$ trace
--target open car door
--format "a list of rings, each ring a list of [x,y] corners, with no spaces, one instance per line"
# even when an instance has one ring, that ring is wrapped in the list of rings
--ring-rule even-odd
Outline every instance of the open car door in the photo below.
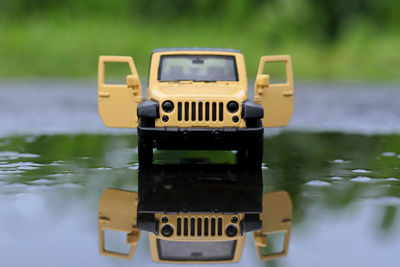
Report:
[[[293,78],[291,60],[290,55],[280,55],[278,56],[263,56],[260,61],[254,89],[255,103],[263,105],[264,111],[264,117],[262,120],[264,127],[275,127],[284,126],[288,124],[292,115],[294,102],[294,97]],[[270,76],[263,73],[265,64],[269,62],[281,62],[285,63],[286,81],[282,83],[270,83]]]
[[[116,56],[99,56],[98,75],[98,109],[101,117],[104,123],[107,127],[132,128],[136,128],[138,124],[137,111],[137,106],[142,100],[142,90],[139,78],[132,57]],[[128,64],[132,73],[127,76],[126,84],[105,84],[105,63],[113,62]]]
[[[98,212],[98,229],[100,252],[102,255],[113,256],[123,258],[130,258],[132,257],[138,243],[140,236],[140,231],[137,227],[137,210],[138,196],[136,192],[112,189],[106,189],[103,193],[99,201]],[[125,254],[113,251],[106,250],[105,237],[105,230],[117,231],[122,232],[127,234],[126,243],[131,246],[129,253]]]
[[[269,260],[287,256],[290,235],[292,216],[292,203],[287,191],[276,191],[278,192],[266,193],[263,194],[263,211],[259,218],[262,220],[262,229],[253,233],[258,256],[260,260]],[[263,252],[263,248],[267,247],[268,239],[267,241],[268,235],[283,232],[284,236],[283,248],[282,251],[268,254]]]

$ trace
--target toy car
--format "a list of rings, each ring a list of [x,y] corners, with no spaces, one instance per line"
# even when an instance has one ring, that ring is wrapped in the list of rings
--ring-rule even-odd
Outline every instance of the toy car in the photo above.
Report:
[[[264,127],[274,127],[287,125],[293,112],[293,81],[291,59],[288,55],[261,57],[254,88],[254,103],[248,97],[248,88],[244,57],[240,51],[228,49],[172,48],[153,50],[149,74],[149,81],[145,102],[142,98],[142,87],[132,58],[119,56],[100,56],[98,72],[98,109],[104,124],[109,127],[137,128],[138,138],[139,167],[150,166],[153,160],[153,148],[181,150],[236,150],[238,163],[250,164],[258,167],[262,164],[263,148],[263,135]],[[105,84],[105,65],[109,62],[128,63],[132,74],[127,75],[126,84]],[[286,80],[282,83],[270,83],[270,76],[263,73],[266,62],[284,62],[286,66]]]
[[[125,258],[132,257],[140,238],[141,231],[148,232],[149,244],[153,261],[169,263],[212,263],[235,262],[240,261],[246,233],[253,232],[255,245],[260,260],[268,260],[282,257],[287,254],[291,227],[292,213],[292,204],[287,191],[280,191],[269,193],[263,193],[262,175],[261,170],[253,171],[222,165],[171,165],[161,167],[156,166],[150,170],[139,170],[139,182],[138,193],[129,191],[113,189],[106,189],[99,200],[98,219],[100,250],[100,254]],[[125,253],[115,249],[106,242],[116,243],[105,237],[105,231],[119,231],[126,234],[126,241],[131,249]],[[280,232],[284,233],[282,249],[272,252],[267,250],[267,237],[271,234]],[[204,173],[204,167],[209,171]]]

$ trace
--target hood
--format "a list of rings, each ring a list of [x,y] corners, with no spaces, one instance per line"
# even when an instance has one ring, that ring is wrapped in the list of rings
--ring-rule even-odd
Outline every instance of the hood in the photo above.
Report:
[[[151,91],[151,98],[160,99],[169,98],[189,98],[193,97],[195,98],[200,97],[206,99],[211,99],[223,97],[228,97],[239,98],[245,100],[247,97],[247,88],[240,88],[238,83],[224,82],[214,82],[210,83],[204,82],[194,82],[183,83],[173,83],[159,84],[158,86],[151,88],[150,93]]]

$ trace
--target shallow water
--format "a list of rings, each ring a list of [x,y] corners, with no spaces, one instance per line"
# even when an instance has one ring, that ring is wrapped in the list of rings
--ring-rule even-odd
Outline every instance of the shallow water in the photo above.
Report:
[[[252,235],[247,236],[240,266],[398,266],[397,254],[400,249],[400,108],[400,92],[397,85],[333,84],[316,84],[296,83],[294,115],[289,125],[282,129],[267,129],[264,142],[264,163],[262,169],[264,192],[286,190],[290,195],[293,205],[293,222],[288,257],[265,263],[258,262]],[[99,256],[97,231],[97,211],[99,198],[106,187],[138,191],[137,138],[135,131],[108,129],[103,125],[97,113],[96,82],[24,81],[1,81],[0,86],[0,215],[0,266],[152,266],[147,234],[142,235],[133,259],[125,260]],[[234,163],[235,155],[231,152],[184,152],[163,151],[155,153],[157,164],[179,163],[182,159],[216,163]]]
[[[265,137],[264,149],[263,180],[264,192],[287,190],[293,202],[293,223],[288,257],[266,263],[258,262],[252,237],[248,234],[240,265],[299,266],[397,266],[397,253],[400,249],[400,135],[371,135],[288,131],[272,136]],[[147,235],[143,234],[132,260],[115,259],[99,255],[97,233],[97,208],[99,197],[106,188],[115,188],[136,191],[138,175],[136,146],[137,138],[136,134],[120,135],[73,134],[69,135],[36,135],[5,137],[0,140],[0,231],[0,249],[4,266],[66,266],[74,265],[121,266],[143,266],[152,264]],[[234,163],[234,152],[187,152],[161,151],[156,153],[155,161],[160,164],[177,163],[182,159],[201,159],[215,163]]]

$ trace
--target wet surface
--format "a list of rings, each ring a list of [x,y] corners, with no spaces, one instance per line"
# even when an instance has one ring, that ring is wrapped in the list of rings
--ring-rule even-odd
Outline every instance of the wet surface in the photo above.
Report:
[[[105,128],[97,112],[97,93],[96,80],[85,82],[76,82],[54,81],[40,82],[36,81],[16,82],[0,81],[0,90],[1,94],[0,103],[0,136],[7,136],[13,134],[37,134],[96,133],[126,134],[132,131]],[[329,84],[301,83],[297,82],[295,86],[295,103],[293,116],[289,125],[281,129],[268,129],[267,133],[277,133],[283,129],[287,130],[336,131],[352,133],[372,134],[379,133],[386,134],[395,132],[400,133],[400,110],[398,106],[400,99],[400,85],[394,84],[378,84],[374,85],[364,84]],[[251,99],[253,86],[249,85],[249,94]]]
[[[263,192],[288,191],[293,204],[293,224],[288,256],[268,263],[258,262],[252,235],[247,236],[240,265],[253,266],[397,266],[397,254],[400,249],[400,119],[399,110],[395,104],[400,100],[400,93],[392,88],[362,91],[358,90],[345,91],[332,86],[323,93],[318,92],[317,85],[304,86],[299,89],[294,119],[287,129],[264,136]],[[83,266],[152,266],[147,234],[142,235],[132,261],[99,256],[97,226],[97,211],[99,198],[105,189],[114,188],[138,191],[137,137],[134,131],[109,130],[104,127],[97,116],[95,91],[79,89],[88,87],[79,84],[69,92],[71,85],[55,92],[48,83],[38,91],[22,87],[6,90],[1,101],[0,132],[0,248],[3,266]],[[159,151],[154,155],[157,164],[181,163],[182,159],[201,162],[234,164],[234,152],[191,152]]]
[[[398,212],[400,205],[400,135],[382,135],[370,136],[335,133],[313,133],[288,132],[265,138],[264,165],[262,171],[264,192],[287,190],[293,202],[293,225],[288,257],[267,264],[285,266],[323,264],[329,266],[341,265],[348,266],[356,264],[394,266],[400,246],[400,220]],[[42,266],[48,266],[62,262],[63,265],[82,264],[105,266],[151,263],[151,258],[148,250],[147,235],[143,234],[133,259],[127,261],[99,256],[97,236],[97,201],[106,187],[137,191],[138,172],[137,164],[136,135],[55,135],[50,136],[25,136],[4,138],[0,140],[0,190],[2,219],[0,223],[1,250],[9,252],[1,257],[9,266],[29,265],[32,261]],[[188,152],[183,153],[162,151],[156,154],[155,160],[159,164],[177,163],[182,158],[201,158],[208,153]],[[257,260],[254,244],[250,234],[246,241],[241,264],[264,265]],[[219,152],[208,158],[213,163],[234,163],[234,154],[230,152]],[[27,257],[18,257],[21,253]]]

